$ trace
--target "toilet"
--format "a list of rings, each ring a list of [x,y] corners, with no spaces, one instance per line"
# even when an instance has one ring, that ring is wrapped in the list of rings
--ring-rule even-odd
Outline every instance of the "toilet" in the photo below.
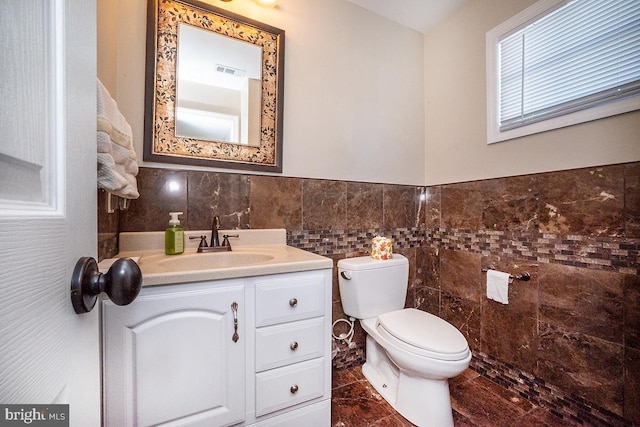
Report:
[[[366,361],[362,368],[363,374],[385,400],[408,420],[419,426],[454,426],[449,392],[448,379],[460,374],[469,366],[471,355],[466,339],[457,328],[440,318],[426,312],[410,308],[404,308],[407,290],[409,264],[407,258],[395,253],[390,260],[375,260],[368,256],[339,260],[338,265],[339,288],[344,313],[359,320],[366,333]]]

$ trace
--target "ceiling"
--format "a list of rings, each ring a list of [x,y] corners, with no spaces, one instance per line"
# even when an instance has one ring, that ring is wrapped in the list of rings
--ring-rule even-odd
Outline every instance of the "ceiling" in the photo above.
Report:
[[[426,33],[445,19],[469,0],[347,0],[355,4],[422,33]]]

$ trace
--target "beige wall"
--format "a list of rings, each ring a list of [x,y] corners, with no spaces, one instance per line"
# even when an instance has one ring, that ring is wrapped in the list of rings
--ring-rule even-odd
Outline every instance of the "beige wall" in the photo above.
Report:
[[[610,164],[640,160],[640,112],[635,112],[490,145],[486,143],[485,33],[489,30],[531,5],[536,0],[470,0],[463,8],[425,37],[425,184],[432,185]]]
[[[386,20],[344,0],[280,0],[277,9],[263,9],[248,0],[239,0],[226,4],[216,0],[207,0],[212,4],[283,29],[286,31],[283,176],[419,185],[424,181],[424,163],[423,35]],[[137,154],[142,158],[144,104],[146,0],[98,0],[98,54],[100,58],[98,74],[117,101],[121,110],[132,126]],[[150,167],[167,165],[142,163]]]
[[[345,0],[281,0],[278,9],[263,9],[248,0],[239,0],[226,4],[216,0],[209,0],[213,4],[286,30],[286,62],[283,176],[405,184],[432,185],[620,163],[640,160],[640,111],[491,145],[486,143],[485,32],[533,4],[536,0],[469,0],[463,8],[423,38],[419,33],[406,29],[366,11]],[[144,106],[146,0],[98,0],[98,74],[117,101],[133,128],[136,150],[142,158]],[[141,162],[145,166],[173,167]]]

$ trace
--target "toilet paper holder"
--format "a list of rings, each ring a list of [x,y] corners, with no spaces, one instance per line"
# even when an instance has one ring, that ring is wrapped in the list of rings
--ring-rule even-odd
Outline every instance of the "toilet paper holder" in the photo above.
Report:
[[[526,272],[520,273],[522,274],[514,275],[510,274],[508,278],[518,280],[524,281],[528,281],[532,278],[531,277],[530,273]],[[495,270],[495,266],[490,266],[487,268],[482,268],[481,272],[486,272],[489,270]]]

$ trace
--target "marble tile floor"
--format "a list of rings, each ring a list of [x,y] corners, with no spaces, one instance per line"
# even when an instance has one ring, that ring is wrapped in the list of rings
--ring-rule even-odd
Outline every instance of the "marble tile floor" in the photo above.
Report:
[[[542,426],[556,427],[573,425],[557,417],[547,409],[532,404],[518,395],[494,383],[468,368],[464,373],[450,381],[450,389],[455,427],[478,427],[482,426],[493,427],[507,426],[511,427]],[[361,367],[358,366],[347,370],[333,370],[332,410],[332,427],[363,427],[367,426],[384,427],[409,427],[414,426],[399,414],[378,394],[361,373]]]

